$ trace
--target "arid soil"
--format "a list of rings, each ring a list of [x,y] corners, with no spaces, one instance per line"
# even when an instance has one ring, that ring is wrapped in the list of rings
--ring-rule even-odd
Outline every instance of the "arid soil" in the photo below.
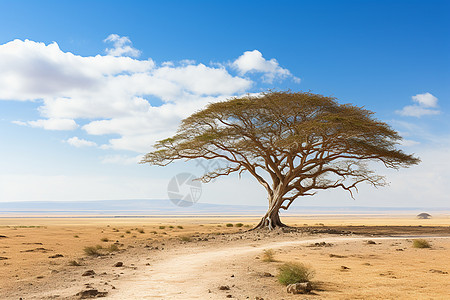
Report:
[[[175,218],[137,219],[96,218],[84,219],[73,218],[55,219],[0,219],[0,299],[75,299],[104,296],[108,299],[353,299],[450,299],[450,263],[450,223],[448,218],[429,220],[384,219],[353,219],[349,222],[331,218],[309,220],[300,217],[288,219],[290,225],[296,224],[297,230],[266,232],[246,231],[258,220],[253,218]],[[286,293],[286,288],[277,281],[278,267],[285,262],[304,262],[316,271],[312,282],[315,290],[307,295],[294,295]],[[429,241],[432,248],[412,248],[412,241],[419,237]],[[84,248],[101,244],[100,255],[88,255]],[[264,250],[273,250],[275,262],[264,262]],[[383,223],[391,226],[378,226]]]

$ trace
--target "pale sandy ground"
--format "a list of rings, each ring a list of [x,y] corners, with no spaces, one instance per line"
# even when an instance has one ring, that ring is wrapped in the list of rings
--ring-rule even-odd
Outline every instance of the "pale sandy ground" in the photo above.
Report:
[[[249,227],[225,227],[226,223],[256,224],[257,218],[248,217],[198,218],[155,218],[135,219],[131,218],[47,219],[0,219],[0,235],[7,236],[0,239],[0,257],[7,258],[0,261],[0,299],[80,299],[75,294],[90,287],[108,292],[106,299],[227,299],[228,294],[235,299],[253,299],[260,297],[266,299],[450,299],[450,219],[447,215],[429,220],[418,220],[406,216],[391,218],[376,216],[357,217],[321,216],[285,217],[286,223],[307,228],[314,225],[318,231],[334,226],[348,226],[338,230],[353,231],[357,234],[296,233],[243,233]],[[285,287],[278,283],[276,277],[265,277],[264,273],[277,274],[278,265],[290,261],[307,263],[317,272],[314,281],[317,288],[312,295],[287,295]],[[83,252],[83,247],[99,244],[105,246],[118,241],[121,251],[97,258],[89,257]],[[433,246],[429,249],[412,248],[413,237],[404,235],[424,235]],[[274,249],[276,262],[264,262],[260,259],[265,249]],[[331,247],[310,247],[314,242],[332,243]],[[92,277],[80,275],[91,269],[97,274]],[[67,266],[72,259],[81,262],[81,266]],[[124,262],[124,267],[112,267],[118,261]],[[183,236],[192,237],[189,242],[179,240]],[[221,285],[228,285],[230,290],[218,290]],[[48,258],[56,254],[63,254],[58,258]],[[373,240],[377,244],[367,244],[367,240]],[[377,234],[373,236],[361,235],[370,233]],[[343,271],[341,265],[350,268]],[[101,242],[106,237],[111,241]]]

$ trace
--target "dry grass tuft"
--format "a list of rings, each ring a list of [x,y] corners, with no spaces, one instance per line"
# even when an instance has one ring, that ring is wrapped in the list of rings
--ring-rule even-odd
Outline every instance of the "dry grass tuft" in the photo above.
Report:
[[[86,246],[83,250],[85,253],[86,254],[90,256],[99,256],[103,255],[100,250],[104,248],[100,245],[95,245],[97,246]]]
[[[414,240],[413,241],[413,245],[411,245],[415,248],[431,248],[431,244],[427,241],[424,239],[416,239]]]
[[[185,242],[189,242],[193,240],[192,239],[190,236],[180,236],[180,240]]]
[[[274,258],[274,254],[275,254],[274,250],[270,249],[266,249],[268,250],[264,250],[262,257],[262,261],[267,262],[275,262],[276,260]]]

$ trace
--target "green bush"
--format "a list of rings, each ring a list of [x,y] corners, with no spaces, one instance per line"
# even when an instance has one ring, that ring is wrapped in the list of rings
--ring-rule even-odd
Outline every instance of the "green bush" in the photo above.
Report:
[[[245,225],[242,223],[238,223],[234,225],[237,227],[242,227]]]
[[[315,272],[309,267],[301,263],[296,263],[291,262],[283,264],[279,268],[278,279],[281,284],[286,285],[302,282],[309,282],[314,276]]]
[[[184,229],[183,226],[177,226],[178,229]]]
[[[417,239],[413,240],[413,247],[416,248],[430,248],[431,246],[429,242],[424,239]]]
[[[165,229],[165,226],[159,226],[159,229]]]
[[[227,222],[226,227],[232,227],[235,226],[231,223],[228,223]]]

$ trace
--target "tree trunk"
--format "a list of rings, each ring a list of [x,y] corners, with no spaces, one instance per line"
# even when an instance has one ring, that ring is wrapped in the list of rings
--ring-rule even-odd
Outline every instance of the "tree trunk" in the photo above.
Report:
[[[280,219],[278,209],[274,210],[269,210],[264,216],[259,223],[254,229],[267,229],[272,230],[276,228],[283,227],[287,227],[287,225],[283,224]]]
[[[279,188],[277,191],[274,196],[272,196],[269,200],[269,208],[267,212],[256,227],[252,229],[267,229],[272,230],[276,228],[283,227],[287,227],[287,225],[283,224],[280,219],[279,214],[279,210],[282,204],[282,194]]]

